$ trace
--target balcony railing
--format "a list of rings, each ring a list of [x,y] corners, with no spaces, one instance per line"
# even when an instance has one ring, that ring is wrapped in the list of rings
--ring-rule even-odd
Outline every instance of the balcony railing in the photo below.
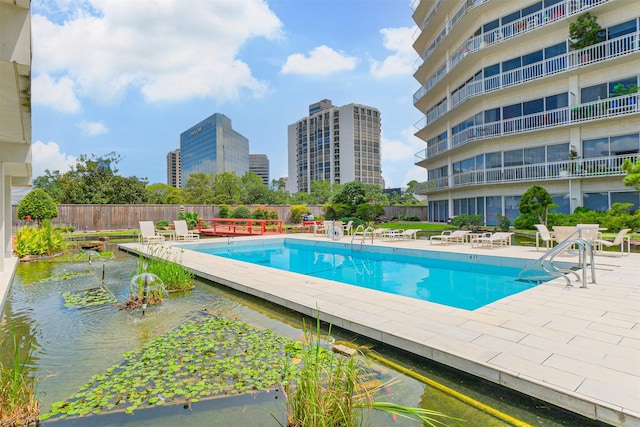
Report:
[[[514,166],[471,171],[462,173],[455,173],[450,177],[440,178],[421,183],[420,188],[428,191],[435,191],[447,188],[456,188],[497,183],[532,182],[536,181],[578,179],[607,176],[622,176],[626,173],[620,168],[625,159],[629,159],[635,162],[640,157],[638,153],[614,156],[584,159],[579,159],[557,162],[551,162],[538,164]]]
[[[529,132],[553,127],[564,126],[601,119],[639,113],[639,109],[640,93],[633,93],[563,108],[528,115],[469,127],[463,131],[452,135],[447,139],[427,147],[416,154],[416,163],[428,159],[462,145],[474,141],[506,136],[518,133]]]
[[[414,93],[414,104],[421,98],[439,81],[443,78],[467,55],[482,49],[532,30],[593,8],[610,0],[591,0],[587,2],[578,2],[574,0],[565,0],[519,20],[497,28],[490,32],[472,38],[463,43],[443,66],[444,72],[440,69],[428,78],[426,83]],[[431,44],[422,56],[424,62],[436,47],[447,32],[445,27],[436,39]]]

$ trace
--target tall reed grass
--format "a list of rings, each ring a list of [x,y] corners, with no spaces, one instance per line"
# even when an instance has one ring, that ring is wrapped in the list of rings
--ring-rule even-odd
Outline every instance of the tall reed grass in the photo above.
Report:
[[[0,426],[7,427],[37,425],[39,419],[40,411],[36,395],[37,380],[28,369],[32,356],[32,339],[20,338],[16,330],[12,335],[12,342],[7,345],[3,340],[1,347],[5,350],[12,346],[9,350],[13,356],[11,362],[8,367],[0,361]]]
[[[180,256],[173,253],[169,247],[160,245],[155,246],[150,246],[148,255],[140,255],[136,274],[141,274],[145,272],[155,274],[164,284],[166,291],[183,291],[193,289],[193,284],[194,274],[182,265]]]

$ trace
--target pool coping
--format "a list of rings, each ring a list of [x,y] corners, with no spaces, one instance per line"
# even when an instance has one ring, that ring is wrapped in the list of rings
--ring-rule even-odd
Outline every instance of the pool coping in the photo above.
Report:
[[[201,277],[313,317],[319,313],[322,320],[345,329],[483,378],[593,419],[617,426],[640,426],[640,284],[640,253],[622,257],[596,255],[596,282],[582,289],[578,283],[569,289],[563,279],[557,279],[494,302],[476,310],[470,311],[400,296],[195,252],[173,248],[170,253]],[[473,248],[467,244],[431,244],[425,240],[387,241],[376,239],[374,245],[400,251],[404,249],[420,249],[434,254],[452,252],[469,256],[483,255],[536,260],[543,252],[530,247]],[[328,238],[309,234],[293,234],[284,238],[328,242]],[[124,250],[134,252],[150,250],[150,246],[131,243],[118,245]],[[274,238],[268,237],[225,238],[228,243]],[[168,242],[167,246],[178,245],[183,248],[196,243]],[[352,239],[346,235],[339,241],[349,243]]]

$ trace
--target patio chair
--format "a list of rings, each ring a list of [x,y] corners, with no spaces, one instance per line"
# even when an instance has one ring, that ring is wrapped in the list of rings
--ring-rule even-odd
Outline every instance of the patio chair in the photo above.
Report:
[[[387,228],[377,228],[373,230],[373,236],[374,238],[378,237],[381,238],[390,230]]]
[[[582,238],[588,241],[593,245],[595,240],[601,239],[602,236],[599,230],[601,226],[598,224],[577,224],[576,226],[579,231],[578,237]]]
[[[439,240],[442,244],[455,243],[464,243],[466,236],[470,231],[466,230],[457,230],[453,231],[449,230],[443,230],[440,235],[435,235],[430,237],[430,244],[434,244],[432,243]]]
[[[541,239],[544,243],[547,250],[551,248],[556,240],[555,239],[555,234],[549,231],[545,224],[536,224],[535,226],[537,230],[536,237],[536,250],[539,250],[539,244]]]
[[[628,234],[632,229],[621,229],[612,241],[601,238],[595,240],[591,242],[602,250],[602,246],[610,247],[615,246],[620,246],[620,256],[624,255],[625,252],[624,247],[625,240],[627,244],[627,255],[630,255],[630,237]]]
[[[176,240],[191,241],[199,240],[199,234],[197,234],[188,229],[188,226],[186,220],[174,220],[173,223],[174,224],[175,238]]]
[[[354,221],[350,220],[343,226],[344,230],[343,230],[345,235],[351,235],[353,231],[353,222]]]
[[[139,221],[140,228],[139,243],[145,244],[158,243],[165,243],[165,237],[157,233],[155,229],[154,223],[151,221]]]
[[[510,232],[497,232],[487,236],[482,236],[476,237],[471,240],[472,247],[488,247],[492,248],[497,246],[501,247],[510,246],[511,244],[512,237],[514,233]]]
[[[405,240],[410,240],[412,239],[417,240],[417,235],[418,229],[407,229],[400,233],[400,239]]]

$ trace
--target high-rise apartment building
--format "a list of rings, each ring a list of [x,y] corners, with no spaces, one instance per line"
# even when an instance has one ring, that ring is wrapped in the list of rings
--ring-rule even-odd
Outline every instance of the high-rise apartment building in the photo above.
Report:
[[[288,167],[289,173],[287,190],[291,193],[302,192],[310,192],[312,181],[329,181],[333,183],[343,183],[357,181],[369,184],[384,185],[381,173],[381,123],[380,112],[374,108],[354,103],[339,107],[333,106],[330,100],[326,99],[309,106],[309,116],[302,119],[288,126]]]
[[[413,46],[421,57],[421,63],[414,75],[422,87],[414,94],[414,104],[424,115],[415,134],[426,142],[426,149],[416,154],[416,164],[426,169],[428,178],[422,185],[422,193],[429,196],[429,220],[442,221],[457,214],[483,214],[487,224],[497,224],[496,213],[504,214],[512,220],[519,215],[518,205],[522,194],[533,185],[542,185],[552,196],[559,212],[568,213],[580,206],[604,211],[617,202],[632,203],[636,210],[640,205],[639,195],[634,189],[623,185],[620,166],[625,158],[637,160],[640,150],[640,116],[638,87],[640,70],[640,2],[632,0],[549,0],[527,1],[461,0],[422,0],[415,3],[413,18],[421,30]],[[588,12],[602,28],[593,44],[583,45],[570,36],[570,25]]]
[[[181,172],[180,157],[180,149],[175,149],[177,150],[172,151],[167,154],[167,184],[177,188],[181,188],[181,181],[180,176]]]
[[[204,173],[216,175],[221,173],[232,172],[241,177],[249,171],[249,140],[232,128],[231,120],[223,114],[216,113],[188,129],[180,135],[181,186],[184,187],[190,175],[196,173]]]
[[[11,240],[12,232],[11,187],[31,187],[32,169],[31,138],[31,58],[32,54],[31,37],[30,2],[26,0],[18,1],[0,1],[0,163],[2,170],[0,174],[0,204],[2,211],[0,218],[0,271],[5,271],[6,260],[12,258],[12,247]],[[13,274],[5,274],[0,279],[0,292],[7,291]],[[4,295],[0,295],[0,314],[2,311],[2,303]]]
[[[269,186],[269,170],[270,164],[267,155],[263,154],[249,154],[249,171],[257,174],[261,178],[265,185]]]

